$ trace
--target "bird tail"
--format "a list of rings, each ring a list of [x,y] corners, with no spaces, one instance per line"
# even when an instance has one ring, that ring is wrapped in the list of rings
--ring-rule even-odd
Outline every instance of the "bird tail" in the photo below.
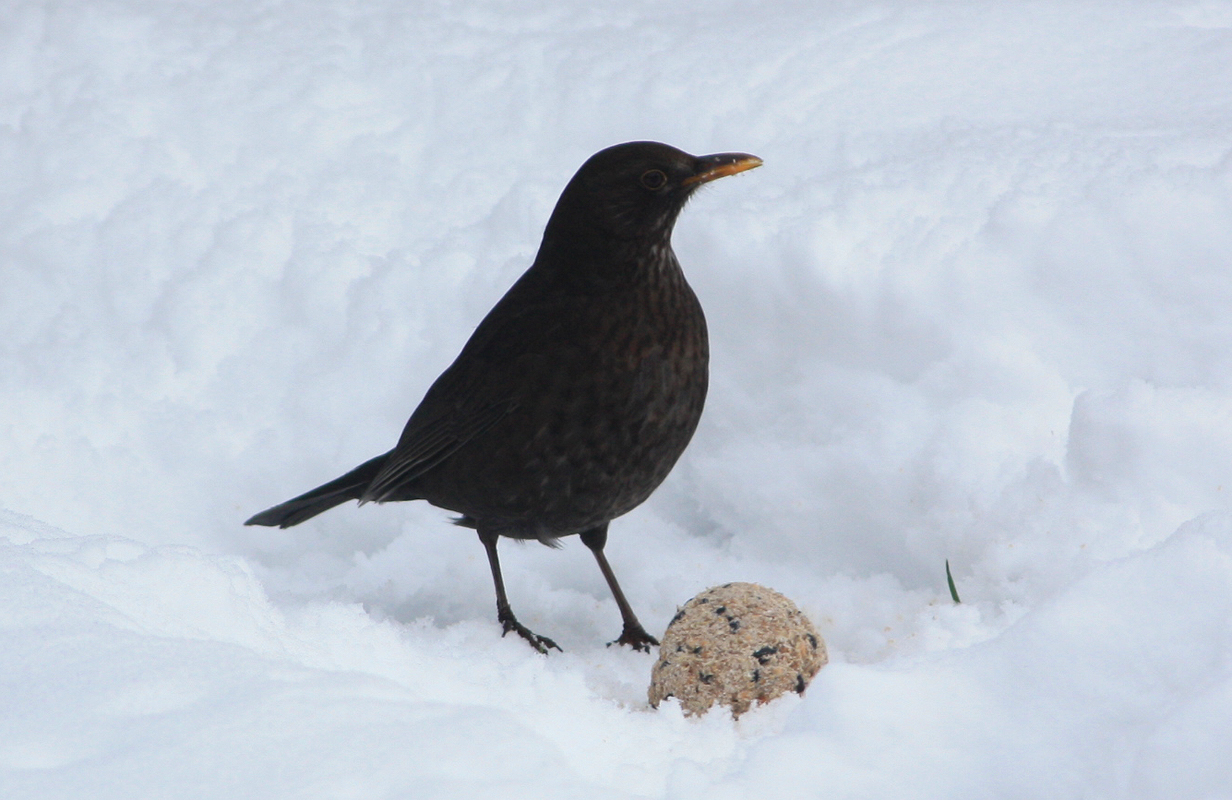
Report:
[[[298,524],[342,503],[352,500],[358,500],[384,464],[389,454],[387,453],[369,460],[342,476],[292,499],[261,512],[248,519],[244,524],[287,528]]]

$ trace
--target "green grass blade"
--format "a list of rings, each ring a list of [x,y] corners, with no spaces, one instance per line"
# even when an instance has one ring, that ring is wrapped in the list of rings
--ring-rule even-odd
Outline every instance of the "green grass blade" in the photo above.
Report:
[[[945,564],[947,581],[950,593],[954,603],[959,604],[961,603],[951,572],[948,559],[946,559]]]

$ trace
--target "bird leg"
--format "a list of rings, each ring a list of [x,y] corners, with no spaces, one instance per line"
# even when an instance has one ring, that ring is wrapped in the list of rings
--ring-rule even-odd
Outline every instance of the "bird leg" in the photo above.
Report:
[[[627,645],[638,651],[649,652],[650,645],[659,646],[659,641],[645,630],[637,618],[620,587],[603,551],[606,543],[607,535],[607,523],[584,532],[580,536],[581,540],[592,552],[621,612],[623,623],[623,630],[620,637],[607,645],[617,644]]]
[[[515,631],[540,653],[546,654],[551,647],[561,652],[561,648],[551,639],[536,634],[517,621],[512,611],[506,595],[497,552],[497,541],[500,535],[479,529],[478,535],[486,550],[494,581],[497,603],[498,619],[503,629],[502,637],[510,631]]]

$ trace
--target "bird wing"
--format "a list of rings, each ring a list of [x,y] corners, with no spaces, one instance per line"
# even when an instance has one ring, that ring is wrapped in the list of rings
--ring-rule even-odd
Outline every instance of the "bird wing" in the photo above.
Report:
[[[529,300],[526,294],[537,294],[523,276],[479,325],[453,364],[437,379],[407,423],[398,444],[359,502],[406,499],[402,489],[449,457],[454,452],[516,410],[525,383],[517,378],[542,363],[547,343],[558,342],[573,315],[567,312],[559,301]]]
[[[398,490],[437,465],[460,447],[498,422],[515,408],[516,404],[507,401],[490,404],[485,407],[472,410],[464,415],[429,420],[412,418],[398,445],[360,498],[360,502],[402,499]]]

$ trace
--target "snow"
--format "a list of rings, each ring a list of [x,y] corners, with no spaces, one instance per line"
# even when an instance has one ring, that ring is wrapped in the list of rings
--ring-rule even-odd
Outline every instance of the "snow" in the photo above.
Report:
[[[1232,798],[1232,291],[1232,4],[1225,2],[753,2],[572,4],[94,0],[5,2],[0,33],[0,797],[559,798],[563,797]],[[426,504],[345,506],[288,531],[242,527],[247,516],[333,477],[392,445],[419,397],[530,259],[559,190],[590,153],[621,140],[657,138],[696,153],[742,150],[764,158],[763,168],[711,185],[682,215],[674,245],[711,321],[714,378],[702,427],[670,479],[645,505],[613,524],[608,554],[643,622],[659,633],[680,604],[714,583],[755,580],[792,597],[823,631],[832,658],[807,691],[732,719],[645,705],[653,656],[606,648],[620,617],[586,548],[501,545],[506,581],[519,618],[566,649],[546,658],[499,634],[483,548]],[[949,559],[963,604],[950,602],[943,565]]]

